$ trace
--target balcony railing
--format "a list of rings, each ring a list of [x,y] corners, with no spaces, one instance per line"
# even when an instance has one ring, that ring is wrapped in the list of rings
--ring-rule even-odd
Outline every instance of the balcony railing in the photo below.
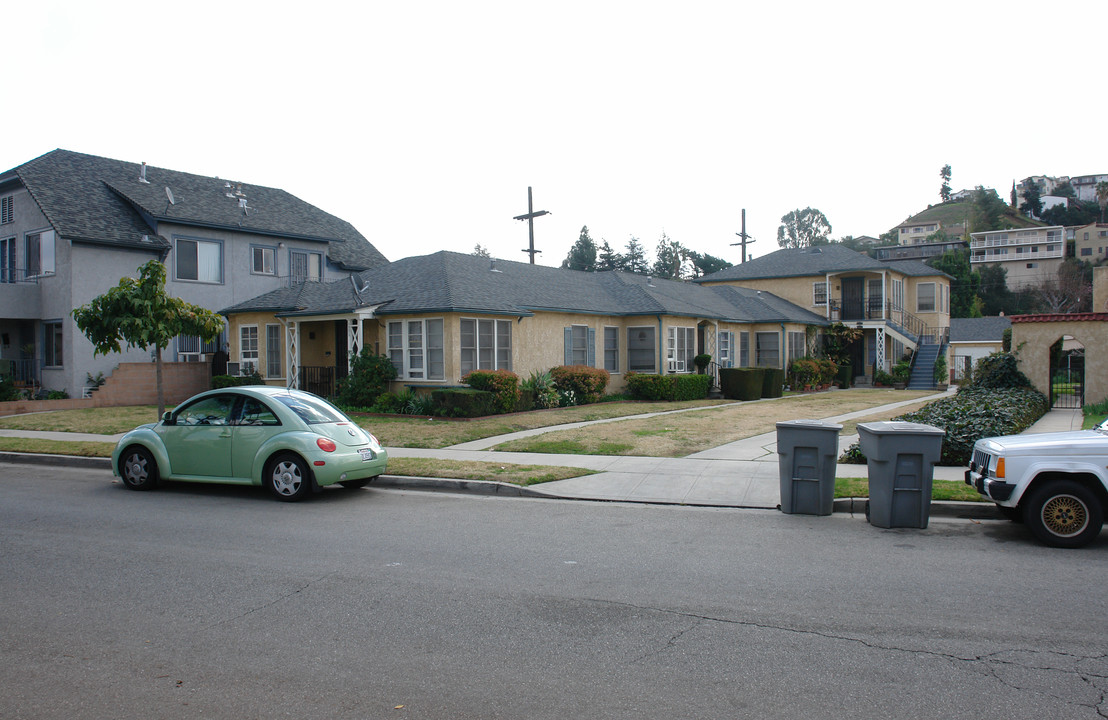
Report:
[[[26,269],[0,265],[0,284],[31,283],[37,285],[39,278],[43,276],[39,273],[29,274]]]
[[[862,303],[849,303],[844,309],[839,300],[830,300],[830,319],[834,322],[845,322],[883,320],[895,329],[919,341],[940,342],[949,329],[930,326],[924,321],[893,302],[882,303],[881,298],[868,298]]]

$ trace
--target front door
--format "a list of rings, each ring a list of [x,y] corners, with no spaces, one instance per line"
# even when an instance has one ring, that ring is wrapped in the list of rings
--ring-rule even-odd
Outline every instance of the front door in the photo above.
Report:
[[[848,277],[841,280],[842,293],[843,321],[864,319],[864,277]]]
[[[334,320],[335,347],[335,376],[336,380],[344,378],[348,375],[348,336],[347,321],[341,320]]]

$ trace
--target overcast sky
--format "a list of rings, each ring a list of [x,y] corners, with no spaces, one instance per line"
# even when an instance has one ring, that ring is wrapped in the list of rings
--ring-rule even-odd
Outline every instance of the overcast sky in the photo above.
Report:
[[[559,265],[586,224],[593,238],[620,250],[635,235],[652,255],[662,232],[687,247],[738,263],[737,237],[744,207],[754,257],[774,251],[781,216],[794,208],[816,207],[830,219],[834,237],[881,234],[938,199],[941,166],[951,164],[953,188],[996,187],[1006,200],[1013,180],[1034,174],[1076,175],[1108,172],[1103,129],[1102,54],[1088,43],[1108,21],[1106,2],[757,2],[301,2],[56,2],[37,0],[5,8],[9,57],[0,170],[59,148],[283,189],[351,223],[391,260],[446,249],[469,253],[479,243],[501,258],[526,261],[527,225],[511,218],[527,211],[527,186],[533,186],[535,209],[553,213],[534,221],[539,264]]]

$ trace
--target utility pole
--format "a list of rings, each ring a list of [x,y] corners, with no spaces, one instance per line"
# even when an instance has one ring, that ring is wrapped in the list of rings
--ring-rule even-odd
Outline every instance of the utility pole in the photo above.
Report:
[[[731,244],[732,246],[741,245],[742,247],[741,263],[745,263],[747,258],[746,245],[755,242],[754,238],[746,233],[746,218],[745,207],[742,211],[742,229],[741,233],[735,233],[740,238],[740,242]]]
[[[520,221],[527,220],[529,228],[529,248],[521,251],[529,254],[530,258],[530,264],[535,264],[535,254],[543,251],[535,249],[533,223],[534,218],[549,214],[548,211],[533,211],[532,194],[532,189],[529,185],[528,190],[528,213],[512,218]]]

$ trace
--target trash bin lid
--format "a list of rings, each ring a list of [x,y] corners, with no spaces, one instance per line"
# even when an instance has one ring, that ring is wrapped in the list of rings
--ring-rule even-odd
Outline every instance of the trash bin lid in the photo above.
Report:
[[[780,421],[775,424],[778,429],[786,428],[799,429],[818,429],[833,430],[837,432],[841,430],[843,425],[820,420],[798,419],[792,420]]]
[[[900,433],[907,433],[925,435],[945,435],[946,430],[933,426],[924,424],[904,421],[879,421],[881,422],[859,423],[857,427],[876,435]]]

